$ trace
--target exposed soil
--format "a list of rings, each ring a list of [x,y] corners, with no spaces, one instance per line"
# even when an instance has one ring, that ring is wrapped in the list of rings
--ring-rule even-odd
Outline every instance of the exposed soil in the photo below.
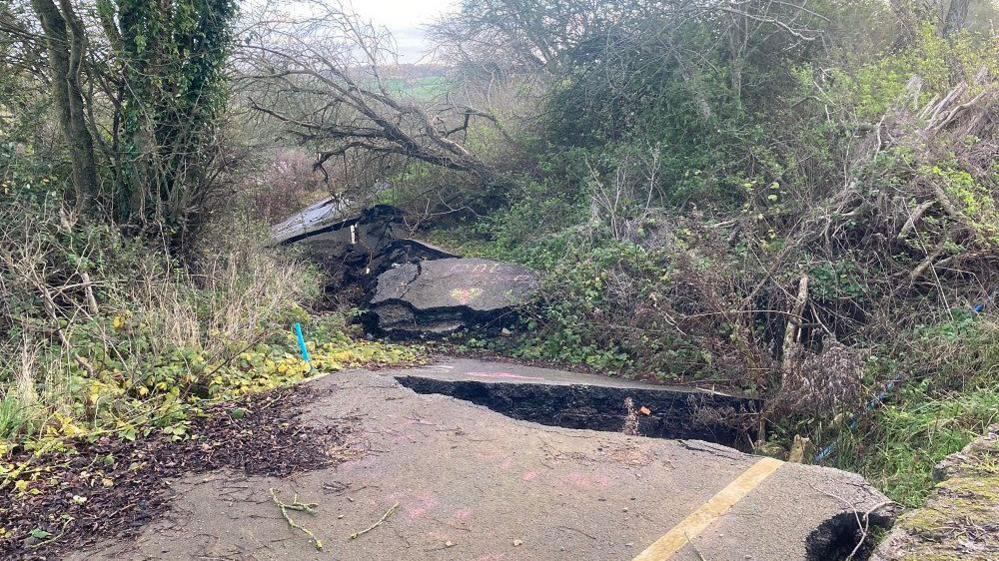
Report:
[[[93,442],[74,442],[75,453],[44,457],[45,474],[29,486],[25,493],[11,492],[0,506],[0,524],[9,534],[0,540],[0,559],[39,560],[57,558],[61,552],[91,544],[102,538],[123,538],[135,535],[140,528],[167,510],[168,478],[226,468],[249,474],[284,477],[293,473],[321,469],[346,460],[347,438],[356,422],[352,419],[322,427],[308,426],[298,420],[301,405],[314,399],[316,391],[302,386],[271,391],[211,407],[202,418],[193,419],[189,440],[174,442],[161,433],[131,442],[105,437]],[[9,462],[26,461],[32,454],[25,452],[4,459]],[[42,536],[36,529],[50,534]]]
[[[846,512],[838,514],[821,525],[807,537],[808,561],[865,561],[870,559],[877,542],[877,537],[890,530],[898,513],[898,509],[887,507],[878,511],[869,513],[857,512]]]
[[[622,388],[591,385],[557,385],[522,383],[492,383],[469,380],[450,381],[417,376],[395,377],[400,384],[420,394],[443,394],[480,405],[515,419],[526,420],[550,426],[616,432],[622,432],[656,438],[703,440],[737,448],[746,446],[747,435],[752,436],[752,429],[745,421],[759,404],[753,400],[718,394],[696,393],[636,388]],[[630,420],[634,427],[626,429]]]

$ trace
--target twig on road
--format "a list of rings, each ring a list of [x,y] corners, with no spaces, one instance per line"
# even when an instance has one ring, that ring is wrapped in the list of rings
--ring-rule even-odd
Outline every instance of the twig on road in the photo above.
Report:
[[[323,551],[323,543],[314,534],[310,529],[301,526],[294,521],[288,512],[290,510],[302,512],[315,515],[315,508],[319,505],[316,503],[302,503],[298,501],[298,494],[294,496],[292,503],[284,503],[278,498],[276,490],[273,488],[269,489],[273,501],[279,508],[283,516],[291,528],[299,530],[309,536],[310,540],[317,551]]]
[[[353,540],[373,530],[382,524],[397,510],[400,505],[401,504],[397,502],[385,512],[379,520],[369,527],[365,529],[350,535],[349,539]]]

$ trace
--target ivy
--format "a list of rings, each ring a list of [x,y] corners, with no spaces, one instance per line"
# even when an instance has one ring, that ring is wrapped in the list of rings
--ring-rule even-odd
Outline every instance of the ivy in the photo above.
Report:
[[[198,209],[212,186],[209,177],[216,134],[229,97],[224,67],[231,50],[233,35],[231,24],[237,13],[237,4],[232,0],[178,0],[162,3],[143,0],[105,0],[99,10],[115,12],[119,36],[112,39],[125,74],[124,102],[122,111],[125,156],[116,204],[122,219],[154,224],[166,229],[169,236],[176,241],[186,236],[198,221],[190,209]]]

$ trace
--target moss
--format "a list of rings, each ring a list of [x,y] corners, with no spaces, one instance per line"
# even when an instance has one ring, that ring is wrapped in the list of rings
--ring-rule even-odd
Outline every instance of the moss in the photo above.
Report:
[[[931,501],[931,504],[924,508],[913,512],[903,518],[899,523],[900,527],[922,537],[943,539],[951,534],[957,521],[977,525],[990,525],[996,523],[997,512],[994,505],[981,501],[963,498],[950,498],[945,500],[941,499]]]
[[[942,492],[965,498],[974,505],[977,505],[992,511],[999,507],[999,476],[983,477],[956,477],[943,482],[938,485],[938,489]],[[956,499],[948,502],[963,502],[963,499]]]
[[[944,553],[938,552],[928,553],[925,551],[920,551],[905,556],[899,561],[979,561],[987,561],[985,557],[969,557],[965,554],[956,552],[948,552]]]
[[[951,522],[950,514],[933,508],[929,507],[912,512],[899,521],[898,526],[906,530],[915,535],[922,537],[934,537],[941,533],[946,534],[948,526]]]
[[[986,529],[999,526],[999,477],[961,477],[952,478],[937,485],[934,496],[925,508],[908,513],[896,524],[896,529],[905,532],[908,536],[905,555],[901,561],[968,560],[972,561],[992,559],[999,545]],[[968,540],[976,543],[978,553],[969,554]]]

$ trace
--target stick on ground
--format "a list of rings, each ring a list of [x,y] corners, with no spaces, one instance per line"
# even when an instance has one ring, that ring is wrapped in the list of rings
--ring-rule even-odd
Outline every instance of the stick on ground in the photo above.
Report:
[[[315,508],[319,505],[316,503],[302,503],[298,501],[297,493],[290,504],[282,502],[277,496],[277,492],[274,488],[270,488],[270,492],[273,501],[280,509],[283,516],[291,528],[296,529],[308,535],[312,543],[317,551],[323,551],[323,543],[314,534],[311,530],[297,524],[288,513],[289,510],[304,512],[315,515]]]
[[[397,502],[385,512],[379,520],[369,527],[353,534],[349,536],[349,539],[353,540],[375,529],[383,523],[397,510],[400,505],[401,504]]]

